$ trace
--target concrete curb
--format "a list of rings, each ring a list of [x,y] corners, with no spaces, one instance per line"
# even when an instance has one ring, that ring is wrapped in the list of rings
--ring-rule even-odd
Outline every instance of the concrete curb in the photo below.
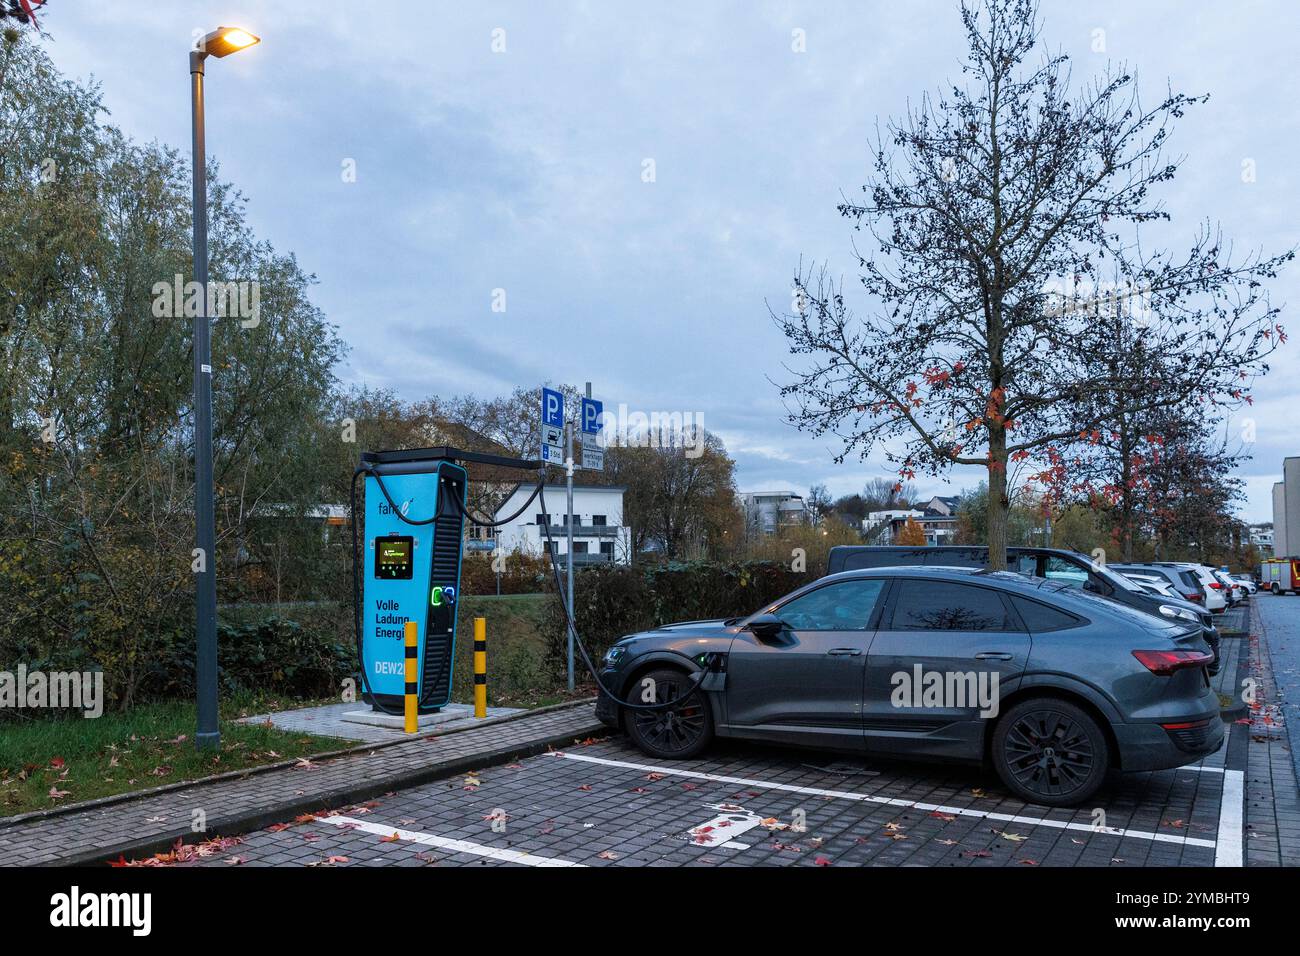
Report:
[[[1230,706],[1221,707],[1220,714],[1222,721],[1230,723],[1248,715],[1249,710],[1248,706],[1239,694],[1231,698],[1233,702]],[[1237,661],[1235,680],[1235,687],[1240,688],[1249,673],[1250,657],[1248,648],[1243,648]]]
[[[99,809],[117,804],[146,798],[174,791],[252,777],[265,773],[293,767],[299,763],[296,758],[240,770],[230,771],[185,781],[178,781],[153,787],[0,818],[0,835],[7,828],[25,823]],[[448,736],[494,724],[503,723],[595,703],[594,697],[524,711],[520,713],[488,718],[473,725],[409,736],[390,741],[363,743],[353,747],[311,754],[306,758],[316,762],[321,762],[382,749],[420,739]]]

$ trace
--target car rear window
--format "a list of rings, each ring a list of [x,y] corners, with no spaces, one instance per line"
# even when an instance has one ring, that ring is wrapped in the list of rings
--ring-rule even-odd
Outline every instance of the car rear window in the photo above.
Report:
[[[1030,633],[1044,633],[1062,630],[1083,625],[1084,621],[1076,616],[1033,600],[1015,595],[1008,596]]]

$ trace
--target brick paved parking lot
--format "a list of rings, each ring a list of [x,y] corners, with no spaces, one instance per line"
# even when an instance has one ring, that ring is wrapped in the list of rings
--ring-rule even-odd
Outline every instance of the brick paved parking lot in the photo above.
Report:
[[[879,761],[815,751],[721,742],[694,761],[658,761],[641,754],[621,736],[589,738],[598,728],[588,704],[539,712],[438,738],[419,738],[322,761],[240,776],[0,824],[0,863],[85,863],[125,856],[142,861],[180,836],[191,848],[205,841],[185,829],[195,807],[208,813],[208,833],[226,838],[156,861],[205,866],[511,865],[544,866],[823,865],[1054,866],[1288,866],[1300,863],[1300,808],[1285,704],[1297,693],[1292,600],[1264,597],[1254,603],[1251,636],[1224,640],[1223,696],[1229,737],[1222,750],[1196,765],[1153,773],[1116,775],[1088,806],[1068,810],[1026,805],[1006,792],[992,774],[964,766]],[[1242,687],[1255,689],[1250,705],[1232,706]]]
[[[1224,770],[1224,749],[1199,766],[1123,777],[1103,791],[1095,807],[1056,811],[1022,804],[976,770],[867,761],[745,745],[719,745],[704,760],[654,762],[617,737],[405,791],[314,819],[248,835],[242,843],[194,865],[352,865],[690,866],[694,865],[1197,866],[1233,865],[1241,855],[1240,771]],[[1238,805],[1235,812],[1222,806],[1226,782]]]
[[[647,758],[619,736],[416,787],[314,818],[292,820],[246,835],[241,843],[188,865],[426,865],[625,866],[776,865],[1101,866],[1105,867],[1295,865],[1300,853],[1300,820],[1291,748],[1279,704],[1293,689],[1295,634],[1285,605],[1265,596],[1253,603],[1254,637],[1226,639],[1220,691],[1231,698],[1247,676],[1263,689],[1248,715],[1231,721],[1225,748],[1198,764],[1174,770],[1115,776],[1090,806],[1065,811],[1026,805],[1002,790],[995,778],[974,768],[879,761],[721,741],[701,759],[674,763]],[[1284,664],[1275,682],[1269,652]]]

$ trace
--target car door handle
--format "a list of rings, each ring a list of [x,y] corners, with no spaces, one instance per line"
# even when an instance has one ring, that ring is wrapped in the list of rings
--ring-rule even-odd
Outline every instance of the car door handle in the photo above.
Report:
[[[1013,659],[1014,654],[1006,652],[983,652],[975,654],[975,659],[980,660],[994,660],[1009,661]]]
[[[828,650],[827,654],[831,656],[859,656],[862,652],[860,648],[850,647],[841,647]]]

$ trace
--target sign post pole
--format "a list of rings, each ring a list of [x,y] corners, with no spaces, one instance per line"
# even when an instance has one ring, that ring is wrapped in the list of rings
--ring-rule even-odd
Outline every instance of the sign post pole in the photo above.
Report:
[[[573,520],[573,477],[575,468],[574,457],[574,426],[570,422],[566,427],[567,517],[566,521],[567,533],[567,593],[566,598],[569,627],[567,639],[567,688],[572,692],[575,688],[574,663],[574,555]]]

